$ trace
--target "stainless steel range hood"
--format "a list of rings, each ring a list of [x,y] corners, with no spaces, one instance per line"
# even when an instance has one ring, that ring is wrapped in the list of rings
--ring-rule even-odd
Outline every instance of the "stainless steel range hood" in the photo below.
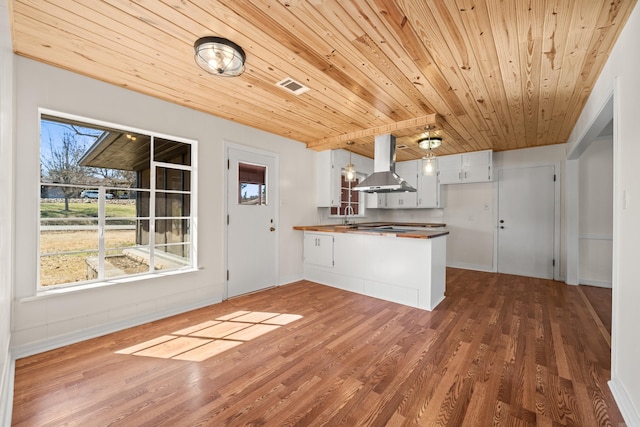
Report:
[[[393,134],[375,136],[374,159],[374,173],[369,176],[363,181],[353,188],[355,190],[371,193],[412,192],[417,190],[411,186],[402,178],[395,173],[396,145],[396,139]]]

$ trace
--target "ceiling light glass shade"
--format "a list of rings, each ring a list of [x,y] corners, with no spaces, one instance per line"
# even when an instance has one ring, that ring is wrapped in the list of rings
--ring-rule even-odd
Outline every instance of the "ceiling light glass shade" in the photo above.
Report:
[[[422,171],[423,175],[429,176],[433,176],[435,172],[435,155],[432,154],[434,153],[428,152],[430,153],[426,156],[422,158]]]
[[[350,163],[345,167],[344,171],[345,181],[348,182],[355,182],[356,180],[356,171],[352,163]]]
[[[433,149],[441,146],[442,142],[442,138],[440,137],[429,137],[427,138],[423,138],[418,141],[418,144],[419,148],[424,149]]]
[[[197,40],[194,45],[195,51],[195,61],[204,70],[212,74],[227,77],[232,77],[241,75],[245,69],[244,65],[246,56],[242,48],[236,44],[226,39],[218,37],[204,37]]]
[[[346,183],[352,183],[356,181],[357,177],[355,168],[352,162],[351,155],[351,149],[349,149],[349,164],[345,167],[343,171]],[[354,145],[354,141],[347,141],[347,145],[350,147]],[[348,187],[351,188],[351,186]]]

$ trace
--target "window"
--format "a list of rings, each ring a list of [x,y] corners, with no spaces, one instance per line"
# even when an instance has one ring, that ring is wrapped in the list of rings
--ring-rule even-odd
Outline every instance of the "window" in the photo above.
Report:
[[[267,166],[250,164],[240,162],[238,165],[238,203],[242,205],[266,205],[267,203],[266,184]]]
[[[362,192],[352,189],[363,179],[362,176],[357,176],[355,182],[347,182],[344,175],[341,175],[341,202],[339,207],[331,207],[330,214],[333,215],[346,216],[344,215],[353,216],[362,216],[364,212],[363,206],[361,206],[360,201],[365,195],[360,193]]]
[[[42,113],[40,123],[40,156],[39,287],[44,288],[71,286],[137,275],[193,268],[195,264],[192,231],[192,172],[195,143],[176,140],[144,132],[134,132],[71,118]]]

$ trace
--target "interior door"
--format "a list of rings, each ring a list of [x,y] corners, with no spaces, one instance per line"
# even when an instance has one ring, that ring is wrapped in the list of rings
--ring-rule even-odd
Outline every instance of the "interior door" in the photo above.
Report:
[[[275,286],[277,273],[277,249],[276,208],[278,204],[277,171],[277,155],[246,148],[228,147],[227,202],[228,223],[227,228],[227,294],[228,298]]]
[[[532,277],[554,279],[555,186],[554,179],[555,170],[554,166],[541,166],[499,170],[498,182],[498,272]]]

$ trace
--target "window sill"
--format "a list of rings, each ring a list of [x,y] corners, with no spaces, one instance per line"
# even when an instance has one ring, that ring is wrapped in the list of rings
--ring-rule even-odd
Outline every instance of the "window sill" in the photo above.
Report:
[[[132,276],[111,279],[98,282],[87,283],[81,285],[60,287],[48,289],[44,288],[38,290],[34,296],[24,297],[19,299],[20,302],[27,302],[41,299],[70,294],[72,293],[118,285],[122,284],[148,280],[161,277],[177,275],[194,272],[201,269],[195,268],[186,268],[188,269],[183,269]]]
[[[335,219],[343,219],[346,217],[343,215],[329,215],[328,218]],[[349,215],[348,217],[349,219],[354,218],[366,218],[366,215]]]

